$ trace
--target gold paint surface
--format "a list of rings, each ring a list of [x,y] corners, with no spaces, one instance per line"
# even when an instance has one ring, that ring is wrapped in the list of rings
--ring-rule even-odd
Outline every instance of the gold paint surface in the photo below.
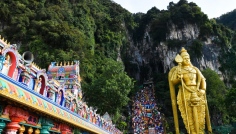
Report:
[[[204,134],[205,127],[205,123],[207,124],[207,128],[209,133],[212,133],[209,113],[207,103],[205,91],[206,91],[206,84],[204,76],[202,74],[199,69],[193,66],[190,61],[190,57],[186,50],[183,47],[181,51],[176,57],[175,60],[178,64],[178,66],[173,67],[170,71],[168,75],[171,99],[174,118],[176,133],[177,134],[179,134],[178,116],[177,111],[177,105],[180,112],[188,134]],[[178,85],[176,84],[180,84],[178,92],[178,94],[176,97],[175,90],[175,85]]]

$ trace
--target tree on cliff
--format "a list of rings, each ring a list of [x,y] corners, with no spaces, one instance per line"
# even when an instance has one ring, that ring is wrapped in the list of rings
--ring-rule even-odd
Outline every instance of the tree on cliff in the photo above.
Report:
[[[114,117],[114,121],[117,121],[121,115],[123,107],[127,105],[129,100],[128,95],[133,87],[134,85],[133,81],[124,71],[124,70],[123,66],[121,62],[117,62],[113,60],[108,58],[104,58],[104,59],[99,61],[95,63],[95,66],[97,66],[96,71],[97,71],[96,76],[93,77],[91,82],[84,85],[86,94],[86,99],[89,105],[98,107],[98,113],[101,113],[102,115],[106,112],[107,112]]]
[[[233,10],[233,11],[226,13],[217,18],[216,19],[217,22],[222,24],[232,29],[232,30],[236,30],[236,9]]]
[[[217,126],[229,123],[228,114],[228,113],[225,106],[225,101],[227,92],[226,87],[224,83],[220,78],[216,72],[208,68],[202,72],[204,76],[206,79],[207,86],[206,91],[208,104],[209,110],[211,117],[212,124]]]

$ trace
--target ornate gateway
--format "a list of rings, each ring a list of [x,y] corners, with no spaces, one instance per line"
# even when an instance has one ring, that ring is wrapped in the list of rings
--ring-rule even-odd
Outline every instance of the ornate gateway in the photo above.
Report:
[[[0,113],[0,133],[17,134],[30,133],[40,134],[59,133],[66,134],[79,133],[120,134],[122,133],[110,122],[109,123],[99,115],[92,108],[88,108],[85,102],[82,101],[82,91],[80,82],[79,67],[79,61],[60,63],[52,62],[47,71],[38,67],[33,61],[33,55],[29,52],[24,53],[22,57],[18,52],[15,45],[11,45],[2,39],[0,37]],[[103,125],[106,122],[107,126]]]

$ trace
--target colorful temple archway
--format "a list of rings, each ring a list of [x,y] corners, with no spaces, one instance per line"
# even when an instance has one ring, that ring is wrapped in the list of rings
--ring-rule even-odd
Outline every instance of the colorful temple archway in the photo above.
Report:
[[[27,64],[18,52],[15,45],[7,44],[4,40],[0,39],[0,60],[1,58],[0,67],[0,132],[12,134],[20,133],[21,134],[26,133],[45,134],[54,133],[69,134],[81,132],[83,133],[116,134],[122,134],[112,123],[113,122],[108,121],[98,114],[90,107],[89,109],[86,103],[82,101],[82,97],[79,70],[79,61],[68,62],[60,63],[52,62],[47,71],[38,67],[35,63],[27,62]]]

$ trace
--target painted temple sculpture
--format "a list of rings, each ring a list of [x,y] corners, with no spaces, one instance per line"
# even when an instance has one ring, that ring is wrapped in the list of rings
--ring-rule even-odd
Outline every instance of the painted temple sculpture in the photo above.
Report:
[[[19,54],[16,45],[11,45],[5,41],[0,36],[0,98],[0,133],[14,134],[18,133],[21,134],[26,133],[30,134],[32,133],[39,134],[60,133],[64,134],[81,133],[87,134],[91,133],[108,134],[122,134],[112,123],[111,120],[107,120],[107,113],[105,118],[96,113],[96,109],[89,107],[86,103],[82,101],[81,79],[80,78],[79,61],[74,61],[61,63],[52,62],[47,71],[38,67],[33,61],[33,56],[30,52],[26,52],[22,55]]]
[[[206,84],[204,76],[202,74],[199,69],[193,66],[190,61],[190,57],[186,50],[183,47],[182,49],[179,56],[179,53],[175,58],[175,60],[178,64],[178,66],[173,67],[170,71],[168,76],[170,89],[172,106],[174,118],[176,134],[180,134],[179,129],[177,109],[177,104],[183,120],[184,124],[188,134],[204,134],[205,128],[205,122],[207,126],[207,131],[208,133],[212,133],[208,108],[205,91],[206,93]],[[177,99],[176,101],[175,88],[177,84],[181,84],[179,86],[178,92]]]

